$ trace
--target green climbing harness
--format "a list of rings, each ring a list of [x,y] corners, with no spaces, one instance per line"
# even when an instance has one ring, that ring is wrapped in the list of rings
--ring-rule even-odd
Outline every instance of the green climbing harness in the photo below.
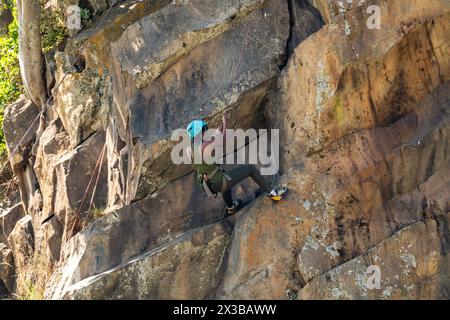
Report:
[[[194,164],[194,168],[197,173],[197,183],[202,186],[209,197],[218,195],[217,193],[221,192],[225,189],[227,181],[230,181],[231,179],[218,165],[212,164],[207,164],[203,163],[201,164]]]

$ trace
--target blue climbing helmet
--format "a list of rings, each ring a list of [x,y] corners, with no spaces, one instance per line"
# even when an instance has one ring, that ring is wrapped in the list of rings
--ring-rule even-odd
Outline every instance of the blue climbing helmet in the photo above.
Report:
[[[187,126],[187,130],[191,139],[193,139],[195,136],[204,131],[207,130],[207,124],[205,121],[201,120],[194,120]]]

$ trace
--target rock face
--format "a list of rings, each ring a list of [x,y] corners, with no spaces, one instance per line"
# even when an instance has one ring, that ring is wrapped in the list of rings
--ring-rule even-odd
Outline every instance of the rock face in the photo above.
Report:
[[[431,297],[438,299],[448,299],[449,285],[448,278],[450,262],[448,252],[449,247],[448,238],[448,220],[450,216],[446,214],[439,222],[433,220],[425,222],[417,222],[399,231],[390,238],[383,241],[363,255],[347,262],[314,279],[302,289],[299,299],[403,299],[407,297],[411,299],[427,299]],[[371,280],[367,270],[370,265],[379,265],[381,282],[379,288],[368,289],[367,282]]]
[[[3,125],[3,129],[8,151],[11,153],[15,151],[11,160],[11,168],[18,178],[18,182],[22,201],[26,209],[30,208],[37,191],[36,185],[37,183],[35,174],[32,168],[33,164],[32,153],[32,149],[36,139],[36,132],[40,124],[39,110],[31,101],[27,101],[25,97],[21,97],[19,100],[5,109]]]
[[[12,250],[8,248],[4,243],[0,243],[0,297],[5,296],[14,291],[15,281],[14,277],[15,273],[14,268],[14,258]]]
[[[32,255],[34,250],[34,237],[33,230],[31,222],[31,216],[27,215],[18,221],[14,229],[9,236],[8,241],[14,254],[15,267],[17,274],[23,273],[26,268],[28,261]]]
[[[54,298],[62,298],[68,288],[81,280],[94,274],[99,274],[118,265],[126,263],[131,258],[175,241],[191,230],[220,221],[223,215],[223,204],[221,199],[209,199],[195,184],[195,176],[191,174],[180,179],[159,190],[154,194],[140,201],[113,212],[97,220],[85,230],[71,239],[62,253],[63,257],[62,261],[67,261],[59,272],[60,276],[59,285],[51,294]],[[255,184],[247,182],[235,190],[235,196],[245,200],[254,198]],[[205,203],[200,208],[197,203]],[[193,191],[186,192],[187,188]]]
[[[219,297],[284,298],[302,297],[302,288],[316,277],[364,253],[399,230],[417,221],[434,218],[439,220],[449,210],[448,197],[448,159],[448,83],[449,61],[446,54],[448,46],[438,39],[437,33],[445,33],[448,28],[448,12],[443,13],[438,5],[422,7],[419,1],[405,7],[396,1],[380,1],[379,5],[383,8],[384,31],[368,29],[360,23],[366,8],[356,7],[344,15],[339,15],[328,25],[299,45],[282,74],[274,95],[266,110],[272,126],[282,128],[282,158],[286,184],[292,189],[289,200],[274,209],[253,208],[243,219],[242,229],[236,224],[236,242],[231,241],[229,271],[225,276]],[[435,285],[444,289],[448,284],[448,277],[436,277],[442,282]],[[431,63],[420,67],[430,72],[417,72],[417,63]],[[431,298],[437,293],[430,290],[420,298]],[[438,237],[447,237],[449,229],[444,229]],[[403,291],[404,298],[412,298],[416,296]],[[407,47],[411,55],[403,56]],[[345,28],[346,20],[352,33]]]
[[[216,278],[222,263],[230,237],[232,227],[225,221],[220,223],[184,234],[179,238],[174,240],[170,245],[159,247],[131,260],[126,264],[100,275],[87,278],[73,286],[69,287],[62,298],[69,299],[199,299],[206,298],[214,288],[216,284]]]
[[[445,0],[431,2],[386,0],[364,1],[302,0],[158,1],[124,1],[109,8],[111,1],[86,1],[94,15],[91,27],[68,39],[64,50],[56,53],[55,102],[35,121],[39,111],[24,98],[6,109],[4,127],[10,153],[19,145],[11,163],[15,173],[19,177],[22,203],[1,216],[9,218],[1,258],[14,262],[19,274],[27,268],[27,259],[34,254],[41,255],[52,271],[45,293],[47,299],[415,299],[448,299],[450,283],[448,275],[450,174],[449,131],[449,5]],[[289,196],[278,204],[260,197],[233,217],[223,220],[223,199],[208,198],[197,184],[191,166],[175,166],[170,159],[172,131],[201,116],[213,126],[219,124],[222,114],[226,114],[232,127],[280,129],[281,176],[272,182],[289,186]],[[247,181],[234,190],[235,196],[253,201],[256,186]],[[381,29],[368,28],[369,4],[381,10]],[[7,270],[2,268],[0,282],[9,291],[14,290]],[[373,270],[380,270],[380,282],[371,288]],[[31,134],[21,141],[20,137],[32,126]],[[74,3],[62,1],[60,7]]]
[[[356,21],[364,21],[365,11],[358,7],[345,16],[341,16],[299,47],[279,83],[281,91],[279,105],[282,109],[278,125],[284,128],[286,149],[291,149],[292,158],[301,153],[311,154],[326,148],[329,144],[358,130],[369,129],[375,126],[387,126],[413,110],[422,99],[448,80],[448,66],[449,60],[446,54],[448,47],[436,34],[448,30],[447,14],[441,15],[441,9],[436,2],[434,7],[419,1],[410,6],[395,2],[391,4],[387,1],[379,4],[386,9],[382,18],[385,22],[382,30],[370,30]],[[301,87],[309,90],[315,94],[306,94],[293,88]],[[406,56],[401,53],[412,46],[413,53]],[[301,123],[295,124],[295,119],[306,119]],[[298,105],[306,106],[300,109]]]
[[[105,208],[105,204],[106,191],[104,182],[106,178],[106,158],[101,159],[102,150],[104,150],[105,138],[104,132],[98,132],[70,152],[65,153],[61,156],[58,144],[65,138],[60,136],[58,138],[47,136],[48,130],[46,130],[40,140],[43,145],[39,146],[38,151],[43,156],[35,162],[35,168],[39,181],[45,181],[49,189],[46,190],[42,189],[43,199],[43,209],[40,221],[36,223],[40,223],[51,214],[64,226],[64,239],[71,237],[72,220],[76,217],[87,211],[94,206],[101,208]],[[96,184],[97,179],[101,182]],[[53,130],[52,126],[48,127]],[[92,200],[93,204],[89,205]],[[50,139],[48,142],[46,138]]]
[[[21,203],[20,203],[0,213],[0,242],[6,243],[9,236],[13,230],[16,224],[19,220],[25,216],[25,212]]]

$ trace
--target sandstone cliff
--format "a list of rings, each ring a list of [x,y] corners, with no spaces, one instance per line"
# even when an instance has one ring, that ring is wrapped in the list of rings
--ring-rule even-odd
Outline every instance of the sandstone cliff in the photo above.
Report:
[[[21,202],[0,212],[0,291],[13,293],[31,284],[44,286],[46,299],[384,299],[449,299],[450,152],[449,148],[450,10],[449,0],[375,0],[371,1],[299,0],[120,1],[113,6],[112,1],[89,0],[95,18],[91,26],[69,38],[63,49],[54,55],[55,98],[36,123],[39,110],[24,97],[5,111],[4,131],[9,151],[18,150],[10,162],[19,182]],[[233,127],[280,128],[282,171],[272,181],[290,187],[288,198],[277,204],[260,197],[232,218],[222,220],[222,199],[208,199],[198,186],[189,166],[174,166],[170,160],[171,132],[197,117],[206,117],[212,126],[218,124],[223,113],[227,114]],[[367,288],[367,267],[375,265],[380,269],[381,288]],[[380,29],[368,28],[368,5],[378,6],[381,14]],[[235,193],[251,199],[256,186],[246,181]],[[54,4],[63,8],[78,1],[58,1]],[[33,134],[20,139],[31,126]]]

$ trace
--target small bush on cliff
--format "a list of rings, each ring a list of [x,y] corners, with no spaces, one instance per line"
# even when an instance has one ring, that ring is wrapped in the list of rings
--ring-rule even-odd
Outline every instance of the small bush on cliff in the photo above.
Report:
[[[100,207],[96,207],[94,204],[94,207],[90,209],[90,216],[96,219],[98,219],[104,216],[105,214],[105,208]]]
[[[89,9],[85,8],[81,8],[81,11],[80,11],[82,23],[83,26],[87,26],[90,21],[91,21],[92,15]]]
[[[67,30],[65,24],[65,20],[64,16],[60,10],[53,10],[43,9],[41,13],[41,33],[42,37],[41,41],[42,49],[44,53],[48,52],[56,48],[66,39],[67,35]]]
[[[52,268],[47,262],[44,256],[36,252],[35,252],[26,265],[26,269],[21,272],[16,279],[17,287],[15,295],[14,295],[16,299],[23,300],[44,300],[44,291],[47,283],[52,273]]]

